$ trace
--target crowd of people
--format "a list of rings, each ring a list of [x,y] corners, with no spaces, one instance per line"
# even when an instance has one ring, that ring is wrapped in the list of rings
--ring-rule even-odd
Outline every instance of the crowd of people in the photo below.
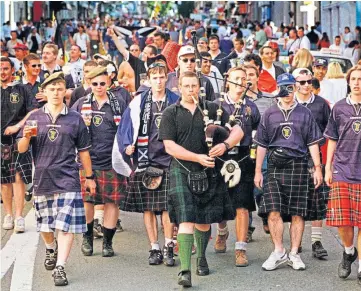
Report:
[[[39,35],[30,22],[17,24],[17,30],[3,30],[1,49],[1,192],[5,215],[3,229],[21,233],[26,230],[23,215],[25,191],[32,193],[37,225],[46,246],[44,264],[45,270],[52,270],[55,286],[68,285],[65,267],[76,234],[83,234],[81,249],[84,256],[92,256],[94,236],[103,238],[102,257],[114,257],[113,236],[122,229],[118,215],[123,211],[142,213],[150,248],[148,259],[150,265],[180,266],[178,285],[191,288],[191,255],[196,254],[196,274],[203,277],[209,274],[206,252],[211,232],[211,224],[218,223],[214,249],[216,253],[226,252],[230,230],[226,221],[235,220],[235,266],[248,267],[247,249],[255,230],[252,213],[257,211],[263,222],[263,231],[269,234],[275,248],[262,266],[262,270],[271,271],[286,263],[295,270],[306,269],[301,257],[305,221],[312,221],[312,255],[319,260],[329,255],[322,244],[323,221],[338,229],[344,248],[338,271],[339,278],[347,278],[361,246],[361,231],[357,237],[357,249],[354,245],[354,229],[361,226],[360,200],[361,184],[361,62],[354,66],[344,75],[339,64],[320,57],[315,59],[309,51],[314,48],[331,47],[346,51],[352,44],[354,52],[359,50],[360,27],[356,27],[354,37],[349,30],[337,37],[332,45],[319,24],[310,28],[281,26],[275,33],[270,21],[239,26],[221,21],[216,32],[196,21],[186,20],[160,22],[128,20],[90,19],[87,23],[74,20],[63,21],[55,29],[48,20]],[[279,61],[280,47],[273,37],[277,36],[285,39],[285,49],[293,56],[289,73]],[[283,243],[284,222],[289,222],[291,243],[288,249]],[[356,280],[361,284],[361,256]],[[255,28],[254,40],[249,47],[247,40]],[[164,242],[160,242],[159,235],[161,228],[164,234]],[[57,31],[61,32],[61,40],[57,41]]]

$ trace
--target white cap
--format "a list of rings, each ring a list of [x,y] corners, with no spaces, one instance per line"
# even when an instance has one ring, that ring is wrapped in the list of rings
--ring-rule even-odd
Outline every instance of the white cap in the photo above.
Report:
[[[312,73],[309,69],[305,68],[299,68],[295,69],[292,73],[293,77],[296,79],[301,75],[311,75],[312,77]]]
[[[191,54],[195,54],[195,50],[193,46],[188,45],[181,47],[181,48],[178,53],[178,58],[179,58],[184,55]]]

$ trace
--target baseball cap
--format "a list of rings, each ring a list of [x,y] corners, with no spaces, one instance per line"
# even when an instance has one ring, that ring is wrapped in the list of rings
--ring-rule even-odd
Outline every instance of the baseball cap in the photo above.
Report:
[[[26,45],[21,43],[17,43],[13,48],[14,49],[29,50],[29,49]]]
[[[104,55],[97,53],[98,54],[94,54],[93,58],[95,59],[93,60],[96,60],[100,58],[104,60],[108,60],[112,59],[107,56],[109,55]]]
[[[292,73],[292,76],[296,79],[301,75],[308,75],[312,76],[312,74],[310,70],[306,68],[299,68],[295,69]]]
[[[278,86],[289,85],[294,85],[296,82],[295,78],[290,74],[289,73],[285,73],[280,75],[277,77],[277,84]]]
[[[328,66],[328,62],[327,59],[321,58],[316,59],[313,63],[313,66],[318,67],[316,66],[320,66],[327,67]]]
[[[206,37],[203,37],[199,38],[198,42],[201,41],[206,42],[208,45],[208,39]]]
[[[179,58],[184,55],[191,54],[195,54],[195,51],[193,46],[188,45],[181,47],[181,48],[178,53],[178,58]]]

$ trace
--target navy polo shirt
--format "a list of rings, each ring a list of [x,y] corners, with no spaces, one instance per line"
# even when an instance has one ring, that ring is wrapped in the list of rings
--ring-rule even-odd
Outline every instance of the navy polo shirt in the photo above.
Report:
[[[94,96],[91,104],[92,110],[92,121],[89,130],[91,136],[92,142],[92,148],[90,149],[90,153],[92,162],[92,166],[94,170],[112,170],[112,150],[116,133],[118,128],[114,121],[113,112],[109,102],[109,100],[105,103],[99,108]],[[80,113],[82,106],[84,102],[87,97],[82,97],[73,105],[72,109]],[[126,107],[124,102],[121,97],[115,96],[119,102],[121,114],[122,115]]]
[[[80,188],[79,169],[76,160],[76,151],[81,151],[88,150],[91,146],[91,140],[88,131],[80,114],[74,111],[67,109],[66,105],[54,122],[46,106],[34,112],[30,115],[29,120],[36,120],[38,123],[38,132],[37,136],[31,138],[31,143],[35,170],[33,186],[34,186],[34,195],[50,195],[59,193],[74,192],[80,192]],[[22,130],[17,137],[21,138],[23,134]]]
[[[271,149],[273,148],[282,147],[288,149],[295,158],[305,157],[308,152],[308,147],[323,140],[322,134],[310,110],[301,105],[296,102],[287,112],[281,108],[279,104],[274,105],[267,110],[262,117],[254,141],[257,144],[262,147]]]
[[[237,116],[235,116],[236,120],[239,120],[238,124],[240,124],[244,132],[244,136],[239,145],[237,146],[245,147],[249,147],[252,143],[252,131],[257,129],[261,118],[260,113],[255,103],[247,98],[245,98]],[[222,103],[223,110],[227,111],[228,114],[231,115],[235,112],[235,105],[233,101],[226,95],[226,101]],[[218,99],[214,102],[219,105],[220,100]]]
[[[331,113],[328,124],[324,133],[325,137],[338,142],[337,144],[334,156],[333,167],[333,180],[359,184],[361,183],[361,104],[357,107],[349,97],[348,97],[337,102],[334,106]]]

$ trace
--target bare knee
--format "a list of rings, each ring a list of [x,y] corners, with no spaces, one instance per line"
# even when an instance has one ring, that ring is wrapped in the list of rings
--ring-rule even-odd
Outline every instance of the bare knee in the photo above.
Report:
[[[236,210],[236,215],[239,216],[247,216],[249,215],[249,211],[247,209],[243,208],[239,208],[237,209]]]
[[[185,222],[180,224],[178,229],[178,233],[192,234],[194,233],[194,229],[195,225],[194,223]]]
[[[303,217],[299,216],[292,216],[292,223],[302,223],[304,221]]]
[[[280,213],[278,212],[271,212],[268,217],[268,221],[271,223],[275,223],[281,219]]]

